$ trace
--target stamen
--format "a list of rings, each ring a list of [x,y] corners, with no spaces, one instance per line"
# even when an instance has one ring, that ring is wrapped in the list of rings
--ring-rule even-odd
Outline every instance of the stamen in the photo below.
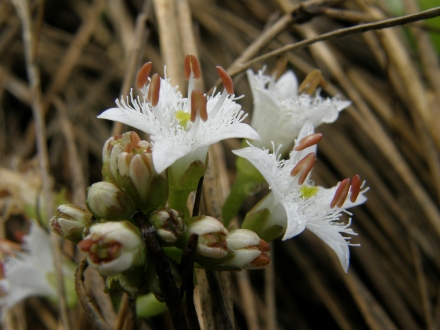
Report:
[[[314,70],[309,73],[301,84],[299,88],[299,92],[301,93],[305,93],[310,95],[314,93],[317,87],[320,85],[323,87],[325,86],[326,82],[322,76],[321,71],[319,70]]]
[[[190,79],[191,73],[192,72],[193,73],[195,78],[198,79],[201,77],[201,72],[198,60],[197,60],[196,56],[189,54],[191,55],[186,55],[184,61],[184,76],[187,81]]]
[[[352,178],[351,183],[351,189],[350,200],[353,204],[355,202],[360,192],[361,186],[360,180],[360,176],[358,175],[356,175]]]
[[[151,102],[152,106],[154,107],[158,104],[160,93],[160,77],[157,73],[152,76],[148,92],[147,100]]]
[[[208,117],[206,106],[206,99],[202,92],[198,90],[193,90],[191,94],[191,116],[190,120],[194,123],[196,119],[197,115],[197,111],[199,113],[201,120],[205,122],[207,121]]]
[[[318,143],[321,140],[323,135],[320,133],[314,133],[316,134],[311,134],[307,136],[300,140],[298,144],[294,149],[294,150],[299,151],[303,150]]]
[[[263,252],[270,252],[271,249],[269,244],[265,241],[261,239],[260,240],[259,249]]]
[[[142,89],[142,87],[148,83],[148,78],[152,68],[152,62],[148,62],[144,64],[139,71],[137,77],[137,87],[138,89]]]
[[[226,90],[227,90],[228,94],[234,94],[234,86],[232,80],[232,79],[226,71],[220,66],[216,66],[216,67],[218,74],[220,77]]]
[[[304,183],[315,162],[316,156],[316,154],[312,152],[307,155],[297,163],[297,165],[292,169],[290,173],[292,177],[296,176],[297,174],[301,172],[301,174],[298,180],[298,184],[301,185]]]
[[[279,57],[277,62],[273,70],[272,69],[272,74],[271,74],[274,79],[274,80],[278,80],[279,78],[285,70],[288,60],[286,55],[284,54]]]
[[[350,180],[351,179],[347,178],[340,183],[330,204],[330,207],[333,208],[336,206],[341,207],[344,203],[348,193],[350,185]]]
[[[94,243],[91,239],[86,239],[81,241],[77,244],[77,245],[80,250],[85,252],[89,252],[91,247]]]

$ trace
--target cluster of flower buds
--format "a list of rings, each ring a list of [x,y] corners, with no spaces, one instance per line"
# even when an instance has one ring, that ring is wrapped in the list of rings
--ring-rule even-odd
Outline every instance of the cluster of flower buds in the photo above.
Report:
[[[164,206],[168,196],[166,179],[157,173],[153,164],[151,143],[141,140],[137,133],[133,132],[127,132],[121,135],[113,137],[107,140],[103,149],[103,172],[104,180],[117,186],[125,192],[133,204],[134,207],[144,212],[150,212]]]
[[[208,216],[200,216],[191,218],[186,221],[187,228],[186,237],[196,233],[199,236],[197,248],[197,262],[203,267],[218,270],[229,270],[250,269],[265,268],[270,262],[270,246],[254,232],[246,229],[235,229],[228,231],[220,221],[215,218]]]

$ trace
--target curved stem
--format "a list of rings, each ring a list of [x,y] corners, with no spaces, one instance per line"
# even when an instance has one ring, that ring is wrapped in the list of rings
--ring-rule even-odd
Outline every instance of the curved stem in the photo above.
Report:
[[[90,322],[99,330],[110,330],[110,328],[105,321],[101,315],[97,307],[87,294],[84,284],[84,275],[85,269],[89,266],[85,257],[79,264],[75,274],[75,290],[82,305]]]

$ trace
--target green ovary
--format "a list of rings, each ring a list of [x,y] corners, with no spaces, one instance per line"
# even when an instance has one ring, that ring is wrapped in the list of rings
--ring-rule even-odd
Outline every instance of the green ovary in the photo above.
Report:
[[[183,110],[179,110],[175,113],[175,117],[178,122],[179,120],[179,125],[183,127],[185,129],[188,122],[190,119],[190,114],[186,112]]]
[[[310,186],[303,186],[299,188],[302,195],[305,199],[308,199],[312,197],[317,195],[319,189],[318,187]]]

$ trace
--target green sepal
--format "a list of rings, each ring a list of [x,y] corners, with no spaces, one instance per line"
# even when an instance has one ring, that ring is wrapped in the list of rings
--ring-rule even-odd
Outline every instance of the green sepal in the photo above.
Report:
[[[282,226],[278,225],[274,225],[266,229],[261,233],[260,238],[261,238],[267,242],[270,242],[279,237],[285,232],[285,230]]]
[[[172,208],[180,211],[185,215],[183,216],[188,216],[189,214],[186,204],[188,197],[189,193],[197,189],[198,183],[201,177],[205,175],[206,168],[205,164],[199,160],[192,162],[180,178],[174,178],[173,172],[171,168],[168,168],[167,173],[168,173],[169,193],[169,199],[168,199],[170,208]]]
[[[181,260],[183,255],[183,251],[180,249],[174,246],[170,247],[162,247],[163,250],[166,255],[173,260],[178,263],[180,263]]]
[[[258,234],[259,237],[262,238],[261,234],[262,234],[264,228],[270,216],[270,212],[267,208],[263,208],[255,212],[251,212],[253,211],[247,213],[243,222],[241,228],[251,230]]]
[[[159,315],[167,311],[166,303],[158,301],[153,293],[148,293],[148,294],[136,297],[136,316],[140,318],[148,318]]]

